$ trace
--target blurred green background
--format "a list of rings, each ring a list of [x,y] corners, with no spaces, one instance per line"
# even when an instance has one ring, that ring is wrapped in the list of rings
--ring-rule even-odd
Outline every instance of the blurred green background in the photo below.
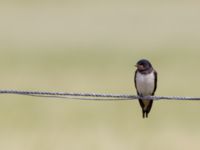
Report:
[[[200,66],[200,2],[193,0],[182,1],[178,0],[160,1],[156,0],[150,1],[118,0],[120,1],[108,0],[104,1],[80,0],[67,1],[61,0],[40,0],[33,1],[17,0],[0,1],[0,66],[1,70],[0,89],[37,90],[77,92],[136,94],[133,79],[135,62],[142,58],[149,59],[158,73],[158,87],[156,95],[200,96],[199,86]],[[129,150],[137,149],[144,150],[148,149],[153,150],[179,150],[200,149],[200,102],[194,101],[155,101],[148,119],[142,119],[141,109],[137,101],[103,102],[79,101],[30,97],[11,95],[0,95],[0,149],[11,150],[118,150],[124,149]]]

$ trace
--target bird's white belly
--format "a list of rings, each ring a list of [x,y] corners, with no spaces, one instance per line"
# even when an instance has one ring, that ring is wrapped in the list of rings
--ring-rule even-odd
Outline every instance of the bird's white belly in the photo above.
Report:
[[[136,78],[136,82],[137,90],[139,93],[140,94],[143,96],[147,96],[152,94],[154,90],[155,83],[154,82],[154,78],[155,80],[154,74],[153,72],[149,74],[142,74],[138,72],[137,73]]]

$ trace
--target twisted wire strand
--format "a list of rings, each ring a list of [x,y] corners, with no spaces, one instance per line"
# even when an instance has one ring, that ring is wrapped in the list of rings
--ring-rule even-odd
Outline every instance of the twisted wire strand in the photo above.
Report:
[[[200,97],[196,97],[172,96],[149,96],[141,97],[136,95],[120,94],[108,94],[90,93],[82,93],[64,92],[57,92],[39,91],[31,91],[13,90],[0,90],[0,94],[12,94],[23,95],[39,97],[54,98],[63,98],[68,99],[87,100],[105,100],[109,101],[114,100],[131,100],[144,99],[148,100],[152,99],[157,100],[200,100]]]

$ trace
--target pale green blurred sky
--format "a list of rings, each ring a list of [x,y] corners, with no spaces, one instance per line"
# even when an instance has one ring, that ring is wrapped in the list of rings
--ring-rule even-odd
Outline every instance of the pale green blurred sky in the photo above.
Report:
[[[184,48],[199,48],[200,30],[199,31],[200,21],[199,15],[200,11],[198,1],[168,1],[166,2],[154,1],[110,1],[50,1],[29,1],[1,2],[0,9],[1,11],[0,16],[1,20],[0,31],[0,44],[2,48],[23,48],[27,49],[32,48],[53,48],[51,49],[66,48],[80,48],[97,47],[102,49],[107,48],[118,48],[138,50],[148,49],[148,50],[179,47]]]

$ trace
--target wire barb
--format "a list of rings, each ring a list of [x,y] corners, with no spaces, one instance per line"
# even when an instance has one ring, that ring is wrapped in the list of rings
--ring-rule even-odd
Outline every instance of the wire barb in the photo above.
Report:
[[[110,94],[84,93],[60,92],[56,92],[38,91],[29,91],[11,90],[0,90],[0,94],[10,94],[23,95],[39,97],[56,98],[74,99],[81,100],[104,100],[108,101],[115,100],[132,100],[143,99],[148,100],[152,99],[157,100],[200,100],[200,97],[192,97],[174,96],[147,96],[141,97],[136,95],[120,94]]]

